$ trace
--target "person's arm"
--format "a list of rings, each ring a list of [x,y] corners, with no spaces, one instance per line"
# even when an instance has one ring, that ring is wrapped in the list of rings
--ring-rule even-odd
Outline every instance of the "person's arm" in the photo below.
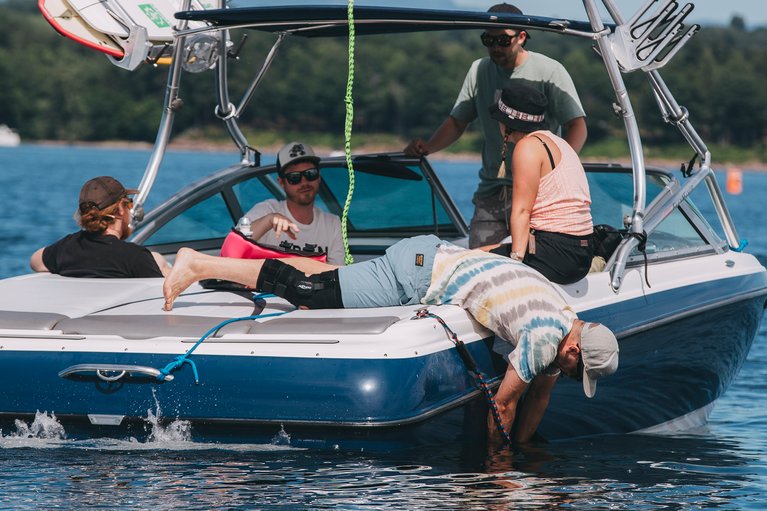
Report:
[[[30,260],[30,266],[33,271],[38,272],[48,272],[49,270],[43,262],[43,252],[46,248],[40,248],[31,255]]]
[[[451,145],[461,137],[465,130],[468,124],[463,122],[452,116],[448,116],[444,122],[440,125],[428,141],[425,142],[420,139],[416,139],[410,142],[403,152],[409,156],[425,156],[439,151]]]
[[[495,249],[500,247],[503,244],[499,243],[495,243],[497,244],[485,245],[480,247],[476,247],[477,250],[481,250],[486,252],[490,252]]]
[[[564,134],[563,138],[577,153],[580,152],[584,145],[588,134],[585,117],[577,117],[564,124]]]
[[[552,390],[559,376],[555,375],[538,374],[533,380],[520,408],[519,415],[519,419],[514,430],[513,439],[515,443],[524,443],[529,441],[535,433],[543,417],[549,402]]]
[[[523,258],[526,253],[528,245],[531,213],[538,191],[540,181],[542,156],[537,149],[544,150],[538,139],[524,138],[517,143],[512,157],[513,177],[512,201],[510,217],[510,225],[512,241],[512,257],[516,254]]]
[[[502,424],[505,430],[509,432],[514,423],[516,413],[517,405],[527,386],[527,385],[519,376],[513,366],[509,363],[504,377],[499,387],[494,399],[500,415]],[[504,442],[498,429],[491,410],[487,416],[488,435],[490,442]]]
[[[255,220],[251,223],[252,239],[257,240],[266,234],[269,230],[274,230],[276,238],[279,240],[282,233],[284,233],[292,239],[296,240],[296,233],[300,230],[297,225],[284,216],[278,213],[270,213]]]

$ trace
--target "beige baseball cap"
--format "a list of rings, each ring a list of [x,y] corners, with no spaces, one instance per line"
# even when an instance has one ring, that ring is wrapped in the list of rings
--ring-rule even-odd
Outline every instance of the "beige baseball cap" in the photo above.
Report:
[[[583,364],[583,387],[585,395],[590,398],[595,395],[597,379],[613,374],[617,370],[619,361],[619,349],[616,337],[607,327],[598,323],[586,323],[581,333],[580,347]]]

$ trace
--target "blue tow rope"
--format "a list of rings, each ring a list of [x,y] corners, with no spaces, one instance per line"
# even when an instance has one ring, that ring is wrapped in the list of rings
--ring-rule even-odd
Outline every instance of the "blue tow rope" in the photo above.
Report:
[[[748,241],[745,239],[741,239],[738,247],[734,247],[730,246],[729,248],[734,251],[737,252],[742,252],[748,245]]]
[[[188,364],[191,366],[194,374],[195,384],[199,384],[199,374],[195,362],[189,358],[198,346],[210,336],[228,324],[241,321],[251,320],[282,315],[288,312],[283,312],[273,313],[244,317],[235,318],[224,321],[212,328],[207,332],[185,353],[179,356],[160,370],[160,374],[155,378],[160,381],[164,381],[166,376],[183,365]]]

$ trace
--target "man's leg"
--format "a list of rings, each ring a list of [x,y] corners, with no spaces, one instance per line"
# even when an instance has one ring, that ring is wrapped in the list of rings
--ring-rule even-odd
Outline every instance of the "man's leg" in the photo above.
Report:
[[[233,281],[247,286],[251,288],[255,288],[265,260],[226,258],[206,255],[187,248],[181,248],[178,253],[174,264],[170,273],[166,278],[163,285],[163,292],[165,299],[164,310],[171,310],[175,299],[193,283],[205,279],[219,279]],[[314,274],[332,270],[337,267],[306,258],[288,258],[279,260],[290,265],[307,274]]]
[[[501,242],[505,238],[510,235],[509,222],[511,189],[507,189],[506,193],[501,193],[485,197],[475,195],[472,200],[475,207],[474,213],[470,223],[469,242],[469,248],[476,248]]]
[[[391,306],[417,304],[430,285],[433,262],[438,246],[442,241],[434,235],[423,235],[401,240],[389,247],[384,256],[339,268],[338,273],[342,301],[345,308],[385,307]]]

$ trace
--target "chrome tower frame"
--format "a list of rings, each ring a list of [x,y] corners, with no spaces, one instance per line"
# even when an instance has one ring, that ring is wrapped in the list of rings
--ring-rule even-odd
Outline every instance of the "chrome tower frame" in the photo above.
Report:
[[[683,22],[693,8],[692,2],[680,7],[676,0],[648,0],[631,19],[625,20],[613,0],[600,0],[616,24],[608,26],[601,19],[596,0],[582,0],[592,31],[572,30],[568,20],[553,20],[544,28],[535,28],[593,40],[604,63],[615,94],[615,111],[622,117],[627,135],[634,177],[633,212],[625,223],[631,236],[624,240],[607,265],[611,277],[610,284],[615,293],[620,289],[629,257],[642,238],[653,231],[702,181],[706,184],[730,249],[739,251],[743,248],[711,167],[711,154],[691,123],[688,111],[677,103],[658,71],[675,55],[700,27],[696,25],[685,27]],[[277,39],[236,107],[231,103],[229,95],[227,53],[230,28],[256,27],[259,23],[247,23],[227,28],[215,27],[187,29],[187,22],[181,21],[175,29],[176,40],[173,46],[173,60],[168,76],[163,113],[153,151],[140,184],[133,212],[134,224],[143,218],[143,205],[152,187],[167,147],[175,113],[178,107],[182,58],[186,37],[203,32],[222,32],[216,78],[217,104],[215,110],[241,154],[241,163],[260,166],[260,155],[248,142],[238,124],[238,120],[270,66],[286,37],[292,34],[346,23],[346,19],[323,22],[298,29],[286,29],[277,33]],[[698,170],[690,164],[688,179],[681,186],[667,189],[648,212],[646,200],[645,162],[639,128],[622,74],[640,70],[646,74],[664,121],[677,127],[700,161]],[[498,23],[456,23],[456,28],[498,28]],[[191,0],[183,0],[183,9],[189,9]],[[217,0],[218,7],[223,8],[224,0]],[[517,28],[527,28],[522,23]]]

